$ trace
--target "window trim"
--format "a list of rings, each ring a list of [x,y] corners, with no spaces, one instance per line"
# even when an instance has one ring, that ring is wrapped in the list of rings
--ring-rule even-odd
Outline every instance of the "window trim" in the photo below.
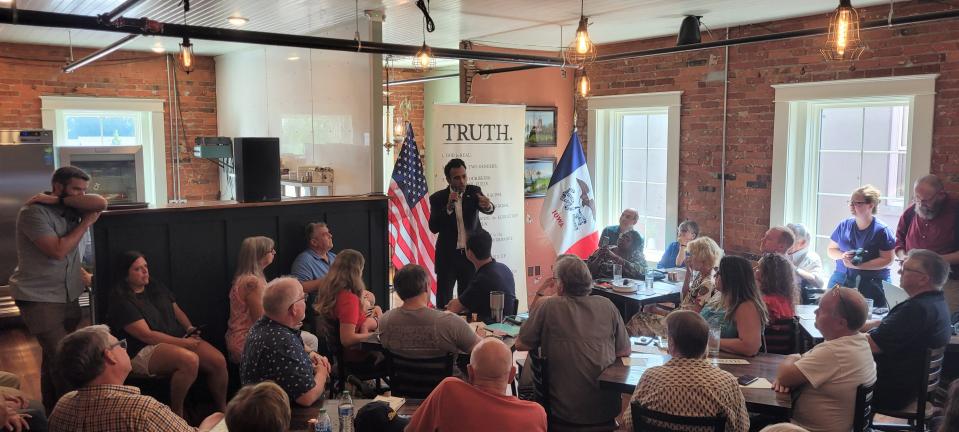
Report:
[[[586,153],[588,166],[593,179],[596,207],[596,220],[602,223],[618,220],[621,210],[621,191],[619,181],[611,181],[620,178],[620,164],[614,163],[622,157],[611,149],[611,142],[619,137],[619,131],[614,130],[614,116],[627,112],[648,112],[665,110],[667,115],[667,127],[666,222],[666,242],[663,247],[676,240],[676,228],[678,224],[679,204],[679,157],[681,100],[682,91],[589,97],[587,101],[589,138]],[[647,262],[658,262],[659,257],[646,254]],[[602,229],[605,225],[596,227]]]
[[[145,176],[148,164],[152,166],[152,185],[145,183],[146,201],[156,205],[168,202],[167,189],[166,148],[164,122],[164,99],[116,98],[74,96],[57,96],[47,95],[41,97],[41,124],[44,129],[54,130],[54,143],[64,142],[65,127],[58,127],[63,111],[92,111],[96,112],[121,111],[150,112],[149,116],[141,116],[142,137],[151,137],[150,145],[142,144]]]
[[[913,192],[911,186],[916,179],[930,171],[932,150],[932,136],[935,102],[935,84],[938,74],[905,76],[773,85],[775,93],[775,107],[770,214],[770,226],[784,225],[797,220],[804,220],[810,206],[794,202],[808,196],[809,182],[802,181],[796,173],[805,172],[804,162],[811,154],[812,149],[807,147],[807,136],[816,132],[809,129],[809,117],[816,105],[833,102],[852,102],[867,103],[881,99],[900,98],[908,104],[910,113],[908,128],[906,162],[905,166],[907,183],[904,200],[909,203]],[[787,202],[787,195],[792,202]]]

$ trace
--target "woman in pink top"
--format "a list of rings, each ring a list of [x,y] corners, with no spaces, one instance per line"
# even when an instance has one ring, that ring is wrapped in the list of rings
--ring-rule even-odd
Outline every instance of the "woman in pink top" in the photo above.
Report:
[[[760,260],[754,271],[756,281],[763,295],[763,300],[766,305],[770,323],[782,320],[791,319],[795,316],[795,305],[798,298],[798,290],[794,277],[795,268],[787,257],[781,254],[766,254]]]
[[[240,248],[234,280],[229,294],[230,308],[230,317],[228,323],[228,330],[225,337],[230,360],[235,363],[240,363],[246,337],[250,328],[264,313],[262,299],[267,283],[263,270],[273,262],[276,253],[273,240],[267,237],[257,236],[244,239]]]

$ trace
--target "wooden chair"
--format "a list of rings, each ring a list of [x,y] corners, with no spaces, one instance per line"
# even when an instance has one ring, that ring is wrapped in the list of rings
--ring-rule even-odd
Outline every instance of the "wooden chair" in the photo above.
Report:
[[[764,346],[764,352],[779,354],[791,354],[800,352],[800,320],[797,316],[791,318],[781,320],[768,324],[764,330],[763,340]]]
[[[933,407],[929,401],[930,396],[939,383],[943,365],[945,346],[940,348],[927,350],[925,355],[924,368],[921,378],[918,382],[918,395],[916,401],[899,410],[875,409],[876,413],[891,417],[907,419],[910,425],[878,424],[873,424],[873,429],[888,431],[911,430],[921,432],[926,431],[926,420],[932,416]]]
[[[871,426],[873,414],[872,409],[872,401],[875,385],[875,381],[871,384],[862,384],[857,387],[853,423],[853,432],[867,432],[871,430]]]
[[[547,415],[548,425],[549,432],[603,432],[614,431],[617,427],[615,420],[598,424],[591,424],[587,425],[570,423],[552,415],[550,407],[550,399],[548,371],[548,359],[540,354],[539,350],[534,350],[529,352],[531,372],[533,373],[534,400],[542,406]]]
[[[725,432],[726,418],[720,415],[712,417],[691,417],[672,415],[648,409],[644,407],[637,401],[632,401],[630,405],[633,427],[633,431],[638,432],[668,432],[686,427],[711,428],[715,432]]]
[[[386,350],[387,367],[391,394],[396,396],[419,399],[425,399],[442,380],[453,375],[454,355],[449,353],[444,356],[424,359],[413,359],[397,355]]]
[[[381,387],[380,380],[387,377],[386,371],[371,371],[373,372],[351,370],[344,359],[344,350],[339,335],[339,321],[335,320],[326,320],[327,330],[324,336],[326,340],[321,340],[320,345],[325,346],[331,356],[333,363],[333,375],[330,379],[330,389],[333,395],[339,395],[346,387],[347,379],[351,374],[361,381],[375,380],[375,388],[379,394]]]

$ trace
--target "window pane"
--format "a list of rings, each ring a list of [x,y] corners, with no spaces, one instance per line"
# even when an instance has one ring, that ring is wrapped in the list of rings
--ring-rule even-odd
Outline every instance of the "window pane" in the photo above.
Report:
[[[667,149],[668,121],[667,114],[663,114],[657,114],[649,115],[648,132],[648,144],[649,148]]]
[[[67,131],[66,136],[66,145],[72,145],[76,146],[83,145],[101,145],[101,122],[99,117],[91,116],[68,116],[65,118]]]
[[[665,183],[660,184],[656,183],[647,183],[647,195],[648,197],[645,209],[640,208],[640,213],[646,216],[665,218],[666,216],[666,187]]]
[[[821,112],[820,148],[824,150],[860,150],[862,140],[863,108],[824,108]]]
[[[893,141],[891,136],[892,130],[893,107],[887,106],[882,107],[866,107],[864,112],[863,149],[868,151],[870,150],[887,151],[898,149],[898,143]]]
[[[827,280],[831,275],[835,268],[835,264],[833,260],[829,259],[827,251],[830,240],[828,235],[823,237],[818,236],[814,238],[816,251],[822,259],[823,263],[824,271]]]
[[[105,144],[118,145],[138,145],[136,134],[136,118],[133,116],[108,116],[102,118],[103,134],[103,141]]]
[[[622,208],[635,208],[642,212],[646,205],[646,192],[644,183],[630,182],[623,181],[621,185],[622,189],[621,198]],[[618,213],[613,216],[618,220],[619,215]]]
[[[622,126],[622,146],[624,149],[631,148],[646,148],[647,142],[647,115],[624,115]]]
[[[863,184],[871,184],[879,188],[883,196],[903,197],[904,188],[905,155],[901,155],[897,153],[891,154],[863,154]]]
[[[666,224],[665,219],[657,218],[646,218],[645,231],[644,237],[645,243],[643,247],[648,259],[651,251],[656,251],[660,252],[659,255],[665,250],[666,228]]]
[[[659,183],[667,183],[667,149],[649,149],[647,155],[648,159],[647,164],[647,171],[648,181]]]
[[[820,156],[819,189],[819,193],[827,193],[848,194],[861,185],[859,173],[861,160],[861,155],[858,153],[841,153],[821,152]]]
[[[848,203],[849,195],[839,196],[830,196],[820,195],[817,200],[818,208],[817,235],[829,237],[841,221],[851,216],[850,209]]]
[[[646,181],[647,167],[647,150],[643,149],[624,149],[622,153],[622,181]]]

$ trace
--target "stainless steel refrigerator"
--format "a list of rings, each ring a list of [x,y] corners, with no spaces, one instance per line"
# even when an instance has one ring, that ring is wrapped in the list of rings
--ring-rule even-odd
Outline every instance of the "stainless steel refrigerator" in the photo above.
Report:
[[[24,202],[32,196],[46,190],[50,190],[50,180],[55,167],[53,148],[53,133],[49,130],[0,130],[0,286],[6,285],[17,264],[16,239],[15,225],[18,212]]]

